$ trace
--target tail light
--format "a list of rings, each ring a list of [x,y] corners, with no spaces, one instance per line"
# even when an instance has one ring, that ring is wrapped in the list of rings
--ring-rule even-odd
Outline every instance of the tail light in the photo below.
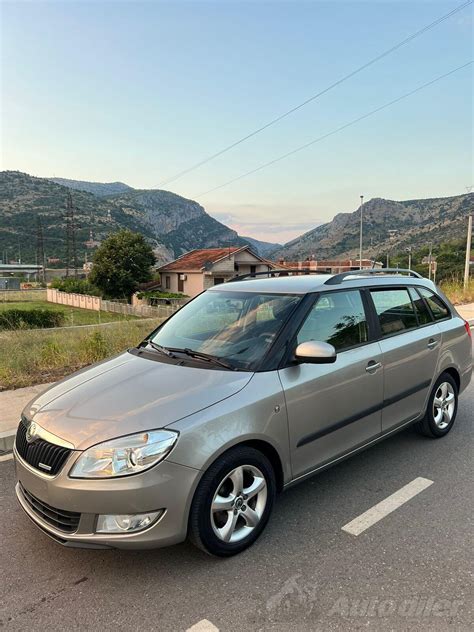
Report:
[[[467,321],[465,321],[464,325],[470,339],[472,339],[472,334],[469,322]]]

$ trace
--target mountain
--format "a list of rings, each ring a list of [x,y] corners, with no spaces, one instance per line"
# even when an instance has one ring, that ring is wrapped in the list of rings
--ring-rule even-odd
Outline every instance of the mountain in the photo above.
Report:
[[[474,192],[453,197],[398,201],[374,198],[363,205],[364,256],[374,256],[389,251],[395,252],[409,245],[417,247],[424,245],[431,241],[435,244],[465,237],[466,230],[466,216],[474,211]],[[350,212],[337,214],[332,221],[322,224],[271,252],[271,257],[275,259],[284,258],[290,261],[303,260],[311,256],[317,259],[327,259],[341,256],[356,257],[359,252],[360,209]]]
[[[6,251],[6,259],[17,259],[20,250],[23,261],[35,261],[39,218],[44,232],[44,249],[47,257],[58,257],[64,264],[67,249],[65,207],[68,194],[72,192],[72,199],[75,210],[76,237],[78,260],[82,262],[86,253],[93,254],[85,247],[92,231],[94,240],[101,241],[109,234],[124,227],[142,233],[153,247],[159,263],[168,261],[194,248],[248,244],[237,233],[208,215],[203,207],[193,200],[189,200],[170,192],[158,190],[137,190],[120,183],[123,190],[106,195],[99,185],[100,195],[82,189],[98,184],[72,181],[76,186],[72,189],[49,179],[33,177],[20,172],[6,171],[0,173],[0,260]]]
[[[72,189],[91,193],[98,196],[107,196],[121,193],[133,190],[132,188],[124,183],[120,182],[104,183],[83,181],[63,178],[47,178],[52,182]]]
[[[270,253],[280,248],[283,248],[281,244],[262,241],[246,236],[242,236],[242,238],[251,245],[252,249],[263,257],[267,257]]]

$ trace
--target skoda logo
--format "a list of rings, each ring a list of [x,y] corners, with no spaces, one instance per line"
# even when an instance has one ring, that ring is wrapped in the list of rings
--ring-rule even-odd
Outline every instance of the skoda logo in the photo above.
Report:
[[[37,429],[36,423],[32,422],[28,427],[26,433],[26,439],[28,443],[32,443],[37,437],[36,433]]]

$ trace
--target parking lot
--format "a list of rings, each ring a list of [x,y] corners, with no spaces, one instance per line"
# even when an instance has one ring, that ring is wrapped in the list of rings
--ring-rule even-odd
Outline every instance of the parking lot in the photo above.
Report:
[[[474,384],[461,397],[457,423],[445,439],[431,440],[419,436],[409,429],[280,495],[271,521],[258,543],[238,557],[222,560],[205,555],[187,543],[167,549],[137,552],[80,550],[61,548],[32,525],[17,504],[14,494],[14,472],[11,458],[0,462],[0,498],[2,513],[0,528],[1,590],[0,625],[12,630],[69,629],[203,631],[295,630],[299,631],[355,629],[384,630],[410,629],[421,630],[472,630],[472,455]],[[418,493],[357,535],[347,532],[342,527],[419,477],[428,480]]]

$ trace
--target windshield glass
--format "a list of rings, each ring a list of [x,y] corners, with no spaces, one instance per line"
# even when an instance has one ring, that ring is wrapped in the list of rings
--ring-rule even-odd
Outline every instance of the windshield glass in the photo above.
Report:
[[[237,368],[252,370],[256,367],[270,346],[283,325],[300,300],[301,296],[228,291],[209,291],[202,294],[185,306],[170,319],[161,328],[151,339],[154,343],[170,349],[188,349],[212,355],[222,359]]]

